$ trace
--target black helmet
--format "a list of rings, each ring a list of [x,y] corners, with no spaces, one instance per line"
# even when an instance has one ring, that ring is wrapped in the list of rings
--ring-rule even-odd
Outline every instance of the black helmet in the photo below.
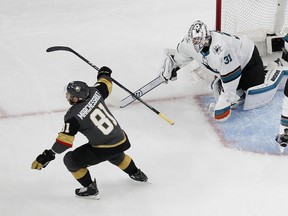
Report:
[[[89,89],[88,85],[84,82],[80,81],[71,81],[67,86],[67,92],[73,96],[78,98],[80,102],[81,101],[84,101],[89,95]]]

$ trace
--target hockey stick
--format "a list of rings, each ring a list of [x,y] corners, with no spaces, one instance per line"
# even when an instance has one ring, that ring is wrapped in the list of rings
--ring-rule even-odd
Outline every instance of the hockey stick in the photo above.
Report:
[[[126,91],[143,104],[158,115],[172,125],[175,123],[150,105],[145,102],[140,98],[138,97],[132,92],[117,81],[111,77],[112,81],[121,88],[125,90]],[[61,51],[66,51],[70,52],[74,54],[84,61],[96,70],[99,71],[99,68],[95,65],[82,56],[78,53],[69,47],[61,46],[54,46],[47,49],[46,52]]]
[[[141,97],[150,91],[166,81],[163,76],[159,76],[157,77],[142,87],[138,89],[138,90],[133,93],[140,98]],[[136,100],[133,95],[130,94],[130,95],[121,100],[120,107],[121,108],[123,108],[127,106]]]

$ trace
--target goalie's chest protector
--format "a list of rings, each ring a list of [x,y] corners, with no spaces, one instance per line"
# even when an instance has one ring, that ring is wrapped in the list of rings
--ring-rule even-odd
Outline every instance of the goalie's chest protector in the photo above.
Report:
[[[185,54],[193,57],[197,61],[203,64],[206,68],[215,73],[215,75],[224,74],[228,73],[241,65],[242,70],[249,61],[252,55],[254,48],[254,43],[247,38],[243,37],[233,36],[225,33],[212,31],[211,33],[212,39],[211,44],[207,53],[202,52],[197,53],[192,43],[187,43],[182,47]]]

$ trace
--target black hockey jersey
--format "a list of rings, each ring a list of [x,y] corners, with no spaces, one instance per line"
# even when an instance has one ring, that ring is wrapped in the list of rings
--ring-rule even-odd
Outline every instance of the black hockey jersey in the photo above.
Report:
[[[73,145],[74,137],[78,132],[82,133],[88,140],[89,144],[96,148],[112,148],[120,145],[126,141],[126,137],[124,132],[112,114],[107,107],[104,101],[110,93],[112,89],[112,83],[110,77],[100,78],[94,87],[89,87],[89,97],[84,101],[80,103],[73,105],[67,112],[64,118],[64,126],[62,130],[58,135],[57,139],[52,148],[56,153],[61,153]]]

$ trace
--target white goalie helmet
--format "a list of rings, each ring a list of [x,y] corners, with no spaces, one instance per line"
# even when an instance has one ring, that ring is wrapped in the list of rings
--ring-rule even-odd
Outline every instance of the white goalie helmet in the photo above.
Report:
[[[206,42],[208,43],[211,36],[209,31],[207,30],[207,26],[202,21],[198,20],[191,25],[191,26],[188,33],[188,37],[190,37],[196,51],[199,52],[202,50]]]

